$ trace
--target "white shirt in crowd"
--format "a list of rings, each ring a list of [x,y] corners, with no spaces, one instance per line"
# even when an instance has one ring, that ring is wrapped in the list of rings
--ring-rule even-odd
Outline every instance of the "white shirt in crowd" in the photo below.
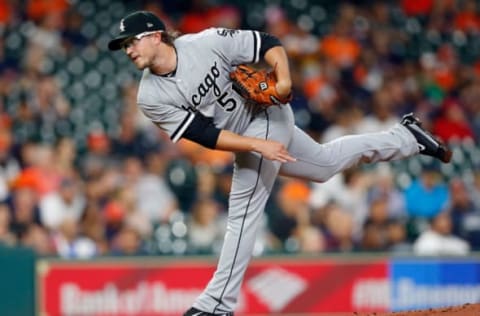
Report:
[[[452,235],[447,235],[441,234],[432,230],[427,230],[420,235],[414,243],[413,250],[416,255],[427,256],[439,256],[443,255],[448,256],[459,256],[466,255],[470,252],[470,247],[468,243],[464,240],[456,236]]]
[[[39,205],[40,215],[40,219],[43,225],[50,229],[56,230],[66,219],[71,219],[78,222],[82,216],[86,201],[83,196],[79,195],[74,198],[71,203],[67,203],[58,192],[54,192],[47,195],[41,199]]]

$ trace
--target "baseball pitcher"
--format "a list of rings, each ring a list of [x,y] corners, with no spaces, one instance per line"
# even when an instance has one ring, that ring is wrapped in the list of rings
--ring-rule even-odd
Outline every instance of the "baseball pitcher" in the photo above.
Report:
[[[263,210],[278,174],[320,182],[324,182],[335,174],[362,162],[372,162],[402,159],[420,153],[435,157],[444,162],[449,162],[452,152],[421,128],[419,120],[411,114],[404,116],[402,122],[384,132],[343,137],[329,143],[319,144],[294,124],[294,116],[289,103],[292,85],[287,56],[279,40],[271,35],[257,31],[211,28],[196,34],[188,34],[177,37],[165,29],[163,22],[151,12],[140,11],[129,14],[120,21],[118,36],[109,42],[109,50],[123,50],[143,74],[139,86],[137,101],[140,108],[151,121],[168,134],[172,142],[185,138],[209,148],[234,152],[235,158],[232,185],[229,201],[227,230],[216,271],[205,289],[185,315],[233,315],[244,274],[250,261],[258,227]],[[263,59],[273,70],[269,72],[252,68],[246,65],[256,63]]]

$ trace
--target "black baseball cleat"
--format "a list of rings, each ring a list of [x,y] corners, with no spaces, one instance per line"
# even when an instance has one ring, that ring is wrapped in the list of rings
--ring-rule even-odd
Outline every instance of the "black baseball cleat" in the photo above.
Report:
[[[202,311],[193,307],[186,311],[183,316],[232,316],[234,315],[233,312],[224,312],[219,314],[215,314]]]
[[[402,117],[401,124],[404,126],[413,134],[417,141],[420,148],[420,153],[426,155],[434,157],[440,160],[445,163],[450,162],[452,155],[452,151],[443,143],[438,140],[432,135],[421,127],[421,122],[413,113],[409,113]]]

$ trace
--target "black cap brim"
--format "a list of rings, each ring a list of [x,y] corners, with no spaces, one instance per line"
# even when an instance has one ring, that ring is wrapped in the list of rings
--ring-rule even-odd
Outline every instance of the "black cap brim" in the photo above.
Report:
[[[120,50],[122,47],[122,43],[127,39],[136,35],[137,34],[132,34],[130,35],[123,35],[112,40],[108,43],[108,46],[109,50],[113,51]]]

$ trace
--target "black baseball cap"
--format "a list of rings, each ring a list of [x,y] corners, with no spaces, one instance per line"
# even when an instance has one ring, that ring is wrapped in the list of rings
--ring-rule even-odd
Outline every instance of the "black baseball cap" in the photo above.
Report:
[[[124,40],[128,38],[133,37],[139,34],[146,32],[157,31],[161,31],[165,30],[165,25],[157,16],[150,12],[146,11],[136,11],[125,16],[120,22],[119,28],[120,32],[117,37],[116,37],[108,43],[108,48],[111,50],[117,50],[121,49],[121,45]]]

